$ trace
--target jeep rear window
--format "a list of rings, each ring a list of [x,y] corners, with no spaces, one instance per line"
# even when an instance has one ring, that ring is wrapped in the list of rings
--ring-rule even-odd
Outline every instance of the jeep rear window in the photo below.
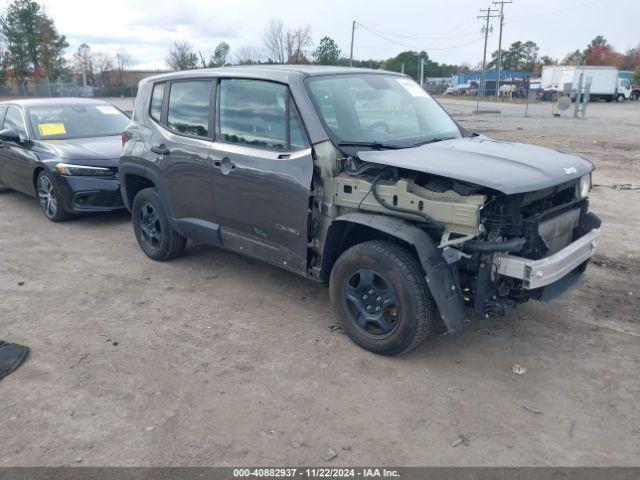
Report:
[[[168,126],[180,133],[201,137],[209,137],[209,110],[210,92],[211,80],[204,81],[180,81],[171,84],[169,98],[167,121]]]
[[[162,109],[164,92],[165,88],[165,83],[159,83],[154,85],[152,94],[151,98],[150,111],[150,116],[156,120],[160,122]]]

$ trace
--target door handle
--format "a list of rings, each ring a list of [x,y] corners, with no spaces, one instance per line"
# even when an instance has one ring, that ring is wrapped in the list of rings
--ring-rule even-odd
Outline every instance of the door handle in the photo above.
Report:
[[[215,160],[214,163],[214,167],[220,169],[222,174],[225,175],[229,174],[232,170],[235,170],[236,166],[228,157],[225,157],[221,160]]]
[[[151,152],[161,155],[168,155],[170,154],[170,150],[166,148],[164,144],[160,144],[160,145],[151,147]]]

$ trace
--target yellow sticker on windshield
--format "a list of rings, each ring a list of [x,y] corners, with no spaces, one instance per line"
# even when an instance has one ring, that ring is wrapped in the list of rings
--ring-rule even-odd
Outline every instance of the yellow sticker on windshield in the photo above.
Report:
[[[66,134],[66,131],[64,123],[47,123],[38,125],[40,135],[44,137],[45,136],[62,135]]]

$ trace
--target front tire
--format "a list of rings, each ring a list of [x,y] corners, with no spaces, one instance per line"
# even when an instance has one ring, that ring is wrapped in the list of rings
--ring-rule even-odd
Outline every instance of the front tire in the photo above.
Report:
[[[374,353],[388,356],[401,354],[412,350],[425,340],[430,333],[437,311],[425,281],[423,272],[417,258],[404,247],[385,241],[368,241],[350,248],[338,258],[331,273],[329,286],[331,302],[339,317],[344,330],[356,344]]]
[[[132,216],[134,232],[140,247],[149,258],[159,261],[166,261],[180,256],[185,250],[187,239],[174,230],[169,221],[161,202],[160,197],[155,188],[146,188],[137,193],[132,204]]]
[[[36,191],[41,209],[45,216],[52,222],[62,222],[69,219],[72,215],[65,210],[59,188],[53,175],[46,170],[42,170],[38,175],[36,182]]]
[[[623,103],[625,101],[625,97],[624,94],[618,94],[616,97],[616,101],[619,103]]]

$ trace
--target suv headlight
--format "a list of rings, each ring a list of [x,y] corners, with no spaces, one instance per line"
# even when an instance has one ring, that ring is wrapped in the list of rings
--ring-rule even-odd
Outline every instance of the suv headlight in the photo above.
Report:
[[[582,176],[576,186],[576,194],[577,198],[586,198],[588,195],[592,185],[591,182],[591,174],[589,174]]]
[[[113,174],[112,170],[106,168],[89,166],[77,165],[62,163],[58,163],[55,168],[57,172],[64,175],[73,176],[110,176]]]

